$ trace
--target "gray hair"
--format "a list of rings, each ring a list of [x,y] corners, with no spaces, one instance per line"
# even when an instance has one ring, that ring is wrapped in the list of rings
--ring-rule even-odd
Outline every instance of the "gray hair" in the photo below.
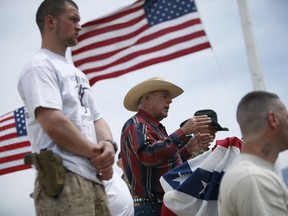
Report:
[[[237,118],[243,137],[246,134],[256,133],[260,131],[264,128],[268,112],[273,111],[277,113],[281,108],[279,102],[279,96],[273,93],[268,92],[264,91],[254,91],[245,95],[241,100],[238,105],[237,110]]]

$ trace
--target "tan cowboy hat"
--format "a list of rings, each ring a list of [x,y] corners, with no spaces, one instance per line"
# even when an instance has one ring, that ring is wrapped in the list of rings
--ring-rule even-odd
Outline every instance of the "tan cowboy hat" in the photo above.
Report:
[[[138,111],[138,102],[141,97],[146,94],[153,91],[163,90],[167,90],[170,94],[172,99],[178,96],[183,93],[183,89],[167,81],[160,77],[154,77],[140,83],[129,90],[124,99],[124,106],[127,110],[132,111]]]

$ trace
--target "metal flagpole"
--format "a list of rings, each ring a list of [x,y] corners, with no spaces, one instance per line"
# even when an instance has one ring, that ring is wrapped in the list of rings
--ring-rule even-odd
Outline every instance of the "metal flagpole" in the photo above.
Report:
[[[238,0],[238,4],[240,15],[242,26],[244,37],[246,48],[248,59],[251,74],[252,80],[252,82],[254,90],[265,90],[265,87],[263,78],[259,61],[255,44],[254,37],[251,20],[248,10],[248,7],[247,0]]]

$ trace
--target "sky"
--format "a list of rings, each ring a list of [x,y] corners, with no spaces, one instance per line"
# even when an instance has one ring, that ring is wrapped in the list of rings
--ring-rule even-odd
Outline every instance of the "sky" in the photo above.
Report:
[[[115,140],[119,143],[121,129],[126,120],[131,117],[134,113],[126,110],[123,105],[123,98],[130,88],[144,80],[152,77],[159,76],[179,86],[184,89],[184,93],[172,101],[168,117],[162,121],[169,134],[178,129],[180,123],[193,115],[198,109],[214,109],[218,115],[218,120],[221,125],[229,128],[229,132],[218,132],[215,139],[221,139],[231,136],[242,137],[236,119],[236,108],[239,101],[245,94],[253,90],[252,82],[248,64],[238,7],[237,0],[196,0],[204,28],[211,44],[212,48],[195,53],[167,62],[155,65],[114,78],[97,82],[92,88],[98,106],[104,118],[110,126]],[[41,41],[40,34],[35,22],[35,13],[42,0],[27,0],[23,1],[15,0],[0,0],[0,45],[1,49],[0,60],[0,95],[1,101],[0,116],[24,105],[17,91],[17,81],[20,73],[26,63],[40,47]],[[257,50],[266,90],[278,94],[288,108],[288,87],[287,83],[288,77],[288,30],[287,26],[288,14],[288,0],[254,0],[249,2],[249,11],[254,32]],[[33,201],[29,196],[33,189],[35,174],[34,170],[30,169],[0,176],[0,216],[35,215]],[[109,13],[134,2],[134,0],[107,0],[103,1],[91,0],[74,0],[78,5],[81,18],[81,24]],[[288,152],[283,152],[279,157],[277,164],[278,169],[288,166]],[[67,55],[69,59],[69,49]],[[120,172],[116,166],[116,171]]]

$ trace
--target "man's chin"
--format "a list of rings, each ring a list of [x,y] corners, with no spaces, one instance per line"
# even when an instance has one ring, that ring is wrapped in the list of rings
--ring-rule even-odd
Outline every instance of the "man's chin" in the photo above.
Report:
[[[69,41],[68,46],[68,47],[72,47],[77,45],[78,44],[78,40],[77,39]]]
[[[168,112],[166,113],[164,113],[162,117],[164,117],[162,119],[169,117],[168,116]]]

